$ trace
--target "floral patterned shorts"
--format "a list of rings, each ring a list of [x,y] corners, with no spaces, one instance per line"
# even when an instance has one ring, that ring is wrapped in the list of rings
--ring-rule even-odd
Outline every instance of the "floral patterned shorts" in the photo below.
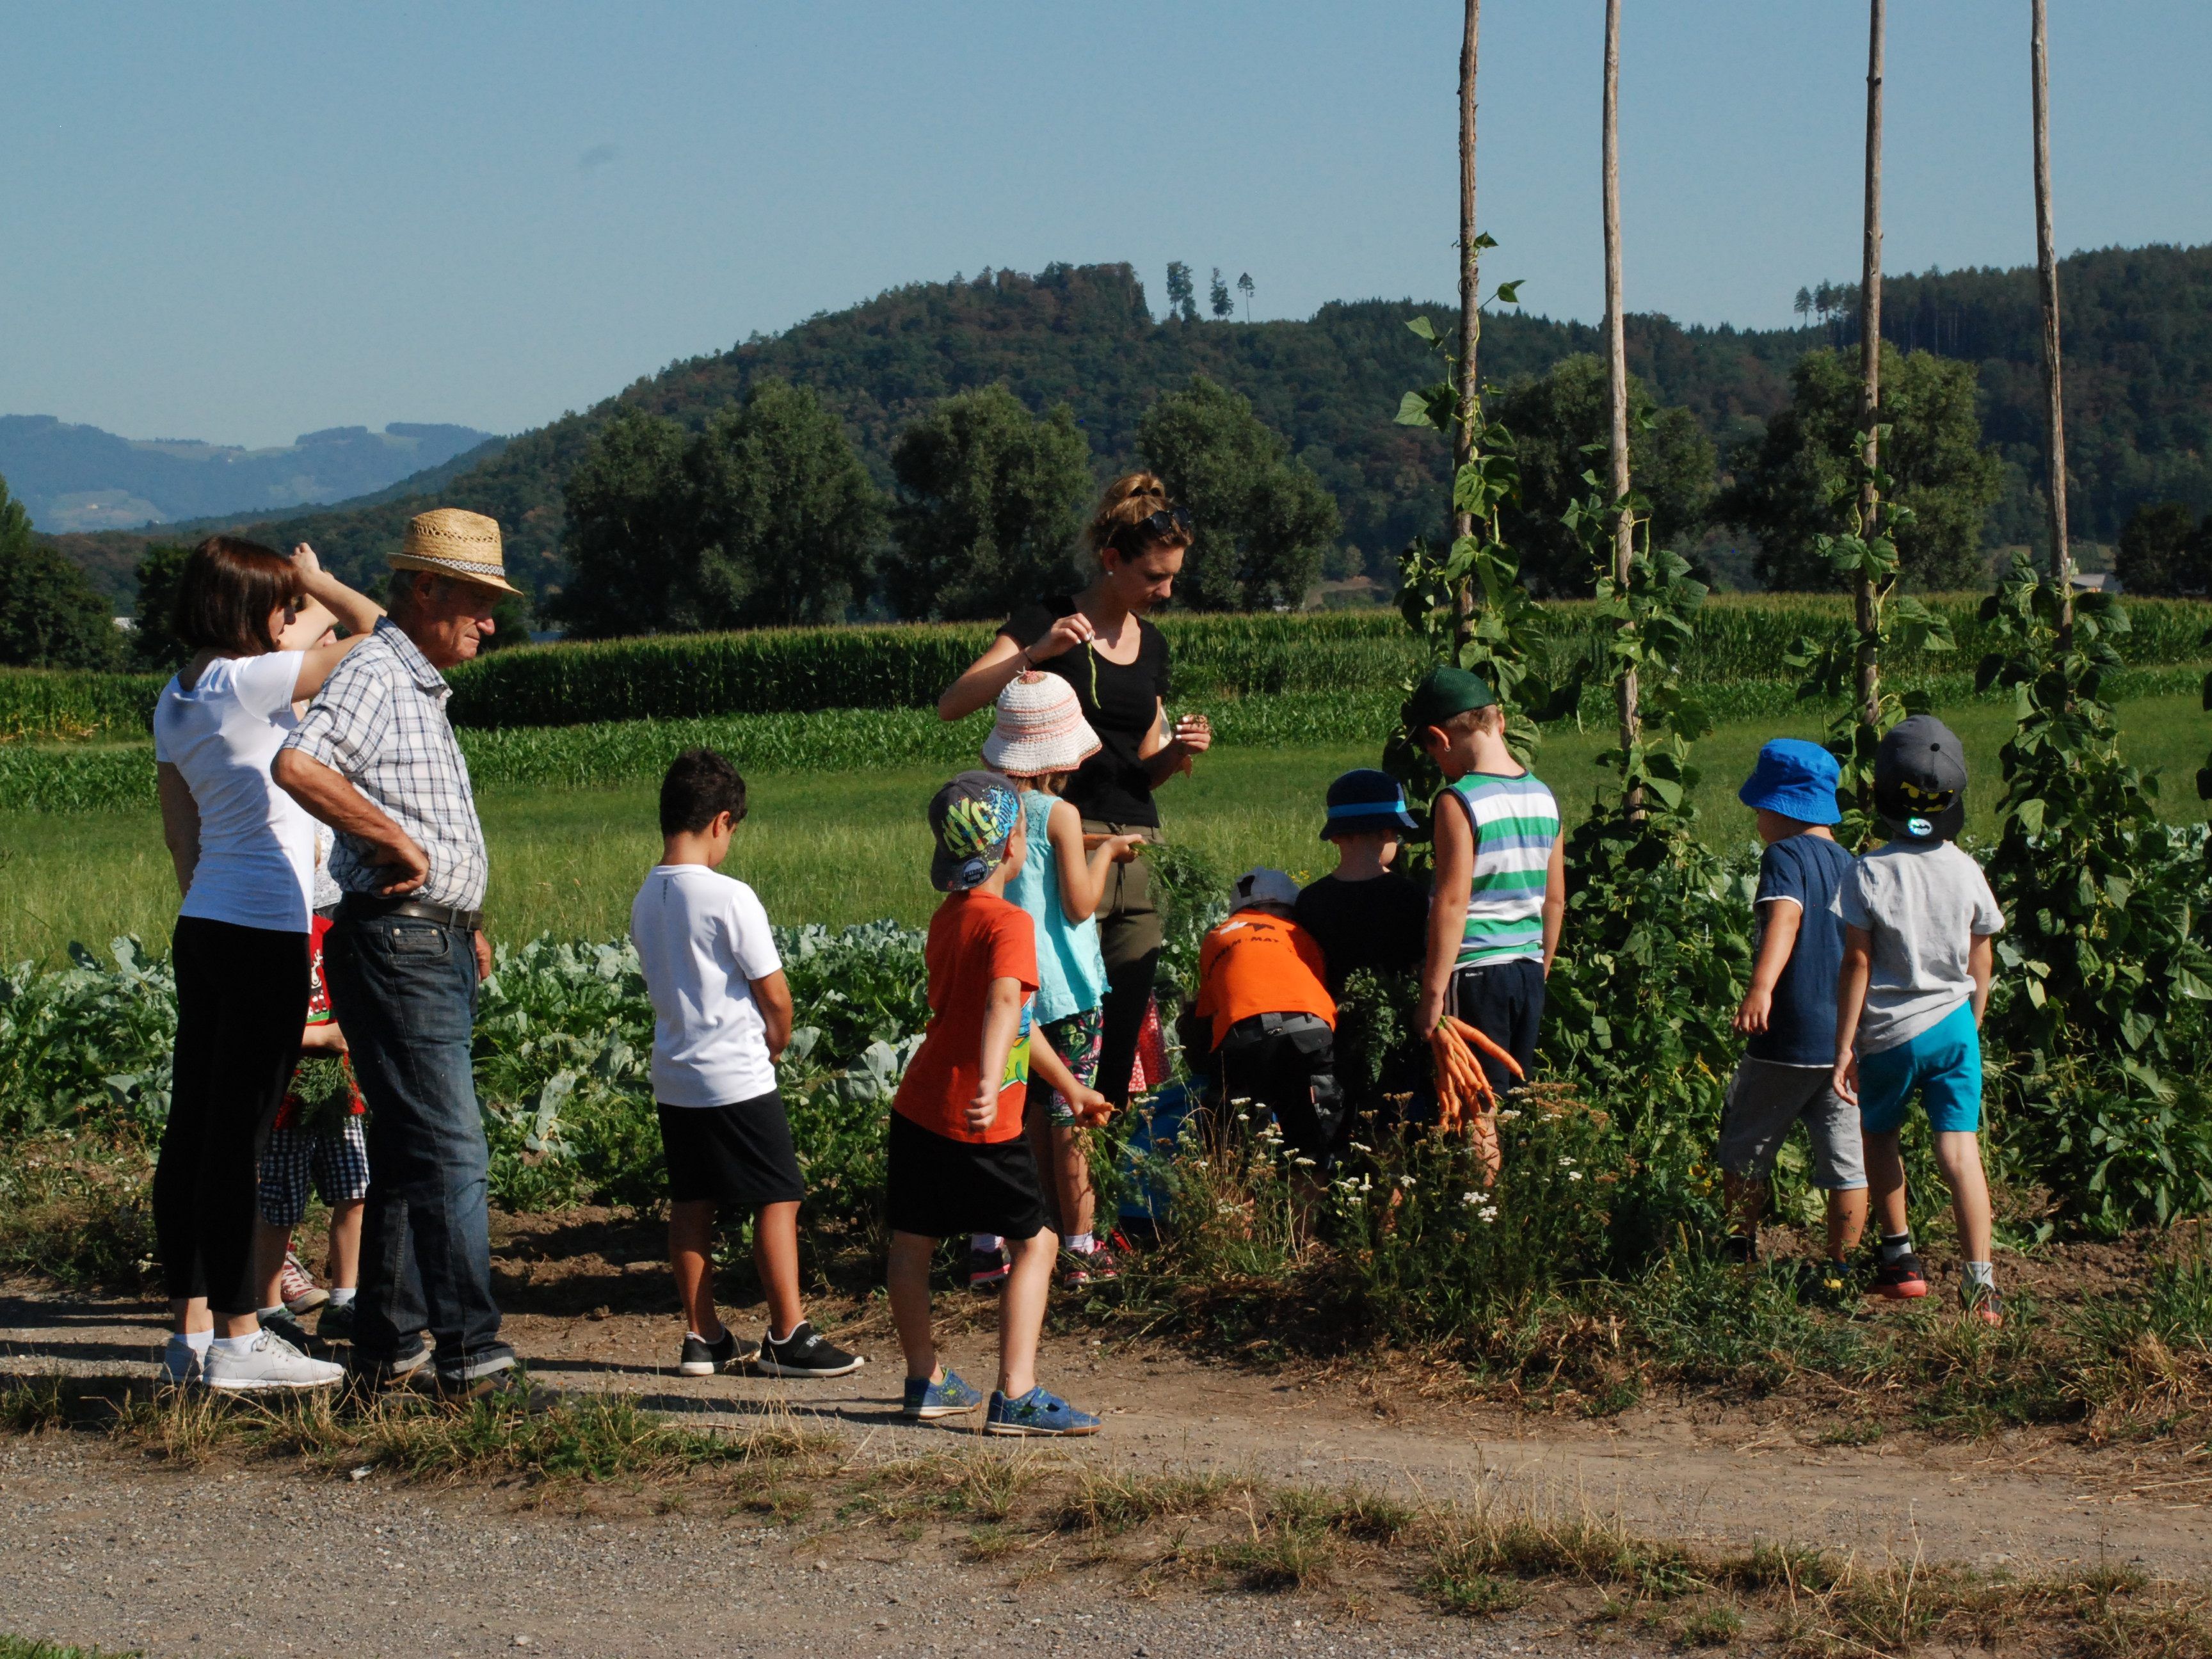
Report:
[[[1042,1025],[1042,1035],[1064,1062],[1078,1083],[1088,1088],[1094,1085],[1100,1061],[1103,1035],[1103,1009],[1095,1007]],[[1079,1121],[1072,1105],[1052,1089],[1040,1085],[1042,1101],[1051,1123],[1058,1127],[1073,1127]]]

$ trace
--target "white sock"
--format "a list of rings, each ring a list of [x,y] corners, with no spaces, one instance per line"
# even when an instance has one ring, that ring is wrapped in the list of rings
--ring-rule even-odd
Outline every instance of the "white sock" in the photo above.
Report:
[[[971,1249],[976,1252],[987,1254],[1000,1250],[1003,1247],[1003,1238],[999,1235],[985,1233],[971,1234]]]
[[[351,1286],[343,1287],[332,1286],[329,1291],[329,1305],[335,1307],[343,1307],[352,1305],[357,1297],[357,1287]]]
[[[1066,1241],[1066,1248],[1074,1254],[1084,1255],[1091,1254],[1097,1245],[1092,1231],[1070,1235]]]
[[[1985,1261],[1969,1261],[1965,1264],[1966,1282],[1970,1286],[1978,1285],[1995,1290],[1993,1263]]]
[[[226,1353],[234,1356],[242,1356],[247,1353],[261,1334],[258,1332],[246,1336],[213,1338],[213,1345]]]
[[[280,1303],[279,1304],[257,1310],[257,1316],[261,1322],[265,1322],[273,1317],[287,1311]]]
[[[170,1340],[184,1342],[191,1351],[197,1354],[205,1354],[214,1339],[212,1327],[209,1328],[173,1334]]]

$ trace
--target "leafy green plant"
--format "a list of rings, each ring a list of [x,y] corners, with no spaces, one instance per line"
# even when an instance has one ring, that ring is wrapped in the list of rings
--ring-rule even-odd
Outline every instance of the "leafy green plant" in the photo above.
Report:
[[[1878,672],[1897,653],[1945,653],[1954,645],[1948,621],[1915,596],[1898,591],[1903,568],[1894,532],[1912,521],[1912,509],[1886,500],[1875,524],[1868,524],[1859,501],[1862,483],[1871,483],[1878,496],[1887,496],[1894,480],[1868,456],[1867,434],[1854,439],[1854,465],[1838,481],[1838,503],[1847,507],[1853,529],[1848,534],[1816,536],[1814,548],[1844,585],[1864,594],[1865,613],[1820,640],[1808,637],[1795,643],[1784,659],[1805,675],[1798,695],[1840,705],[1830,723],[1827,745],[1839,761],[1838,797],[1845,810],[1838,838],[1854,849],[1881,837],[1872,799],[1874,759],[1881,738],[1905,716],[1929,710],[1925,694],[1882,688]],[[1885,450],[1892,428],[1877,427],[1877,454]]]
[[[2008,1156],[2038,1171],[2081,1223],[2109,1231],[2212,1205],[2212,1116],[2203,1089],[2212,968],[2203,941],[2204,915],[2211,900],[2200,830],[2165,824],[2155,813],[2156,778],[2125,763],[2103,679],[2120,660],[2113,641],[2128,631],[2128,614],[2110,594],[2075,594],[2069,628],[2057,589],[2021,554],[1983,609],[1993,646],[1977,674],[1981,685],[2008,687],[2016,699],[2016,731],[1999,753],[2005,782],[1999,840],[1986,865],[1992,888],[2008,918],[1985,1029],[2014,1058],[2002,1079],[2013,1110]]]

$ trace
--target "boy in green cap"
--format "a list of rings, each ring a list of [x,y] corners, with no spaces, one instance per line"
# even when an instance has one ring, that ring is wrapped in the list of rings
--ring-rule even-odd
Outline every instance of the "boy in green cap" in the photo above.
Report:
[[[1437,763],[1447,783],[1431,807],[1434,869],[1418,1020],[1420,1031],[1432,1031],[1448,1011],[1499,1043],[1528,1073],[1532,1068],[1544,1003],[1544,981],[1556,951],[1566,899],[1559,811],[1550,790],[1514,759],[1505,742],[1504,711],[1488,683],[1464,668],[1433,668],[1416,686],[1402,713],[1407,733]],[[1494,1091],[1503,1095],[1516,1084],[1501,1062],[1477,1054]]]

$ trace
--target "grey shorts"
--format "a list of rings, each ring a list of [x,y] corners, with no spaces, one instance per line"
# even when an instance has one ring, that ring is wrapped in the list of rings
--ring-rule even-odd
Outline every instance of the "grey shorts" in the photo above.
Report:
[[[1808,1131],[1813,1158],[1812,1184],[1826,1190],[1851,1190],[1867,1188],[1859,1115],[1832,1091],[1829,1067],[1785,1065],[1747,1057],[1741,1059],[1729,1089],[1719,1138],[1718,1162],[1728,1173],[1743,1179],[1764,1180],[1771,1174],[1782,1144],[1792,1125],[1802,1120]]]

